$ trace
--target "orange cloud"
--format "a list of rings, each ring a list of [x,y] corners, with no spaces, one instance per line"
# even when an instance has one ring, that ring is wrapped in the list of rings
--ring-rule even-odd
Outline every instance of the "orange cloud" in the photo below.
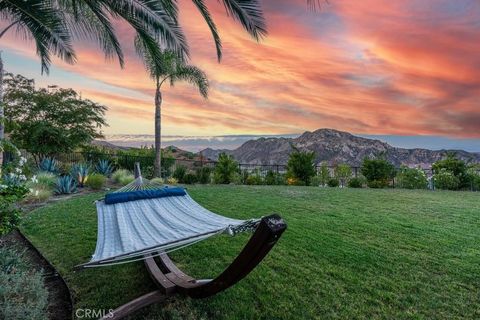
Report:
[[[205,70],[212,82],[208,101],[201,98],[195,88],[185,84],[164,88],[164,125],[166,134],[214,135],[239,133],[272,134],[298,132],[326,127],[368,134],[426,134],[465,137],[480,137],[480,76],[478,72],[480,65],[480,2],[473,0],[438,0],[433,3],[421,0],[392,1],[370,0],[333,0],[318,13],[309,12],[303,0],[281,0],[273,2],[263,1],[270,34],[260,43],[256,43],[234,22],[224,14],[222,7],[214,2],[212,12],[218,24],[223,42],[224,56],[221,64],[217,63],[213,42],[207,27],[190,2],[181,2],[181,20],[191,46],[192,62]],[[153,133],[153,86],[132,46],[133,32],[120,22],[116,26],[124,45],[127,63],[122,71],[115,62],[105,63],[103,55],[91,45],[77,46],[79,62],[73,66],[56,61],[61,68],[70,72],[72,79],[93,79],[114,89],[106,90],[82,84],[82,94],[109,106],[110,133],[125,133],[126,124],[130,122],[129,133]],[[10,36],[2,41],[5,47],[18,50],[18,56],[34,56],[30,46],[21,44]],[[126,92],[135,92],[134,97]]]

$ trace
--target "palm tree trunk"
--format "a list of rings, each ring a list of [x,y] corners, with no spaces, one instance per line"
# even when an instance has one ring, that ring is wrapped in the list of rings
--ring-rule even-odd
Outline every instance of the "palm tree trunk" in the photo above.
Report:
[[[154,175],[156,177],[161,177],[161,108],[162,98],[160,88],[159,79],[157,79],[155,99],[155,152]]]
[[[4,71],[3,66],[3,61],[0,55],[0,140],[1,142],[4,138],[4,125],[5,119],[4,114],[3,93],[3,75]],[[0,173],[3,163],[3,153],[4,152],[0,151]]]

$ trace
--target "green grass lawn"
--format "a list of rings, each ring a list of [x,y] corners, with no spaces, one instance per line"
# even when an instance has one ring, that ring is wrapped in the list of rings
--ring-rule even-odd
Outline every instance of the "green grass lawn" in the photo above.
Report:
[[[138,319],[346,319],[421,319],[480,318],[480,193],[352,189],[327,189],[310,187],[228,186],[196,186],[187,188],[193,198],[210,210],[234,218],[258,217],[275,212],[280,213],[289,225],[287,231],[263,262],[249,276],[233,287],[214,297],[203,300],[175,297],[165,304],[152,307],[136,315]],[[88,261],[95,248],[96,238],[96,214],[93,202],[102,194],[92,194],[51,205],[33,212],[25,219],[21,229],[26,235],[57,268],[69,284],[76,301],[74,308],[112,309],[154,288],[141,262],[74,272],[72,266]],[[209,278],[221,272],[231,261],[247,241],[249,234],[232,238],[219,236],[171,254],[173,260],[194,276]]]

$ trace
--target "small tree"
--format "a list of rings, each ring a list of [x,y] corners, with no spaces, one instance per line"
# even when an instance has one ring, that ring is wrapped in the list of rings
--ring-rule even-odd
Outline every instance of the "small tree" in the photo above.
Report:
[[[235,174],[238,170],[238,164],[231,155],[227,155],[226,153],[222,153],[219,155],[218,162],[215,167],[214,176],[214,182],[220,184],[228,184],[232,182]]]
[[[337,179],[338,179],[341,186],[341,187],[345,187],[348,181],[351,177],[352,175],[352,171],[351,167],[347,164],[339,164],[335,169],[335,175]]]
[[[86,99],[82,99],[73,89],[56,89],[50,90],[42,88],[37,90],[34,86],[34,82],[20,75],[13,76],[9,73],[6,80],[7,86],[4,97],[5,105],[5,114],[7,121],[7,130],[10,134],[11,140],[19,147],[31,152],[37,161],[41,158],[61,152],[70,152],[83,144],[90,143],[93,139],[103,137],[99,129],[106,124],[104,117],[106,107]]]
[[[330,178],[330,172],[329,170],[326,162],[322,162],[318,173],[320,185],[324,187],[327,185],[328,181]]]
[[[389,182],[395,175],[395,170],[394,166],[390,163],[383,157],[379,157],[375,159],[371,159],[365,158],[362,164],[361,171],[362,175],[367,179],[367,185],[371,188],[383,188],[388,186]]]
[[[300,151],[296,149],[291,153],[288,161],[287,166],[288,175],[293,177],[301,181],[306,185],[309,185],[312,177],[316,175],[315,169],[315,165],[314,161],[315,157],[315,152]]]

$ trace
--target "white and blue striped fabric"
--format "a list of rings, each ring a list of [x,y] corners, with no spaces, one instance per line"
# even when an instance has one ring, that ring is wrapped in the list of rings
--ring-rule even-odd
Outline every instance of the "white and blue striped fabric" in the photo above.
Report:
[[[147,254],[153,254],[159,252],[166,252],[186,246],[205,239],[216,234],[225,233],[232,235],[247,230],[253,229],[258,223],[260,219],[240,220],[228,218],[209,211],[194,201],[187,193],[183,196],[174,196],[151,199],[145,199],[107,205],[103,200],[96,202],[98,221],[98,232],[96,249],[90,262],[86,263],[82,267],[91,267],[115,264],[134,261],[141,259]]]

